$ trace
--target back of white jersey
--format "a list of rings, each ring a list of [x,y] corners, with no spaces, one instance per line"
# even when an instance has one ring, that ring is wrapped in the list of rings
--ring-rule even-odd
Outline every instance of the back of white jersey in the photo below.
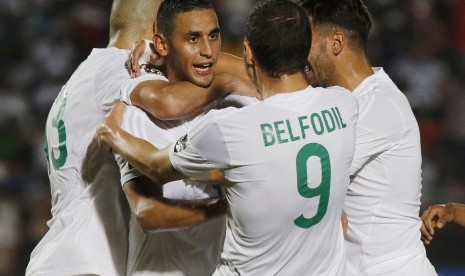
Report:
[[[205,177],[211,168],[221,168],[225,170],[226,184],[226,195],[230,208],[228,215],[226,239],[222,255],[222,261],[214,275],[345,275],[345,251],[340,220],[344,198],[349,181],[349,170],[354,150],[357,109],[354,99],[348,91],[340,88],[320,89],[310,87],[302,91],[275,95],[258,104],[240,109],[230,109],[208,113],[203,121],[191,130],[186,139],[181,139],[170,149],[170,159],[175,168],[188,176]]]
[[[119,185],[119,171],[112,157],[105,158],[106,154],[95,150],[90,144],[95,134],[95,130],[111,107],[119,99],[121,86],[138,80],[131,80],[123,65],[130,51],[113,48],[106,49],[94,49],[90,56],[78,68],[64,87],[53,104],[46,125],[46,148],[52,197],[52,219],[47,223],[50,228],[48,232],[31,254],[31,259],[27,269],[26,275],[75,275],[79,274],[124,275],[126,269],[127,249],[127,219],[129,210]]]

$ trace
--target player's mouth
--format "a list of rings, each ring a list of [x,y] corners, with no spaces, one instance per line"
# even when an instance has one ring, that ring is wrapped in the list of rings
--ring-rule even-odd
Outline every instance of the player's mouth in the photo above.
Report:
[[[213,71],[213,62],[206,62],[208,63],[203,63],[195,64],[193,65],[197,74],[202,75],[208,75],[212,73]]]

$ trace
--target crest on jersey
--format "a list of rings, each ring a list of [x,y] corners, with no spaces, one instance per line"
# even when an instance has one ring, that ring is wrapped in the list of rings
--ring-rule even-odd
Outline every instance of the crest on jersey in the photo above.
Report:
[[[174,147],[174,151],[175,153],[179,153],[180,152],[186,148],[187,136],[187,134],[186,134],[177,141]]]

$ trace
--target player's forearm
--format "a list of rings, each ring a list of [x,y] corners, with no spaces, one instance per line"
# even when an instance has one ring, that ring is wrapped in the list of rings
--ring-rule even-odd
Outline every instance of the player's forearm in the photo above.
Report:
[[[162,120],[168,120],[179,119],[194,116],[200,114],[206,105],[210,104],[214,100],[230,92],[219,85],[212,85],[207,88],[203,88],[186,81],[169,83],[160,89],[147,84],[137,87],[131,94],[131,98],[132,104],[137,106],[143,109],[155,117]]]
[[[244,64],[243,59],[233,55],[227,53],[221,52],[218,59],[218,62],[215,69],[215,73],[219,74],[222,73],[227,73],[235,75],[239,77],[246,78],[248,78],[247,72],[246,72]]]
[[[170,165],[169,160],[166,160],[167,154],[166,155],[167,149],[161,151],[148,142],[132,135],[120,128],[114,130],[112,135],[107,140],[107,145],[109,146],[130,164],[152,180],[153,181],[158,184],[164,184],[168,182],[168,172],[170,171],[169,166]]]
[[[162,231],[170,230],[197,225],[210,219],[226,213],[226,204],[223,200],[217,199],[208,199],[191,201],[187,200],[171,200],[164,198],[153,198],[140,202],[134,209],[134,213],[141,227],[145,231]]]

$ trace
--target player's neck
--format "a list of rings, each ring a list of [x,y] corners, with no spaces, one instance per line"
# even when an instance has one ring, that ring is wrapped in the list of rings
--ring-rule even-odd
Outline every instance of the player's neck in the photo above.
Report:
[[[336,65],[336,76],[337,80],[336,84],[352,91],[361,84],[360,83],[368,77],[374,74],[374,72],[368,60],[368,57],[365,55],[357,54],[352,52],[347,54],[344,58],[340,60],[340,64]]]
[[[285,75],[275,78],[271,77],[266,74],[262,72],[257,72],[257,78],[258,88],[264,99],[272,96],[277,94],[294,92],[302,90],[309,86],[304,72],[300,72],[292,74]]]

